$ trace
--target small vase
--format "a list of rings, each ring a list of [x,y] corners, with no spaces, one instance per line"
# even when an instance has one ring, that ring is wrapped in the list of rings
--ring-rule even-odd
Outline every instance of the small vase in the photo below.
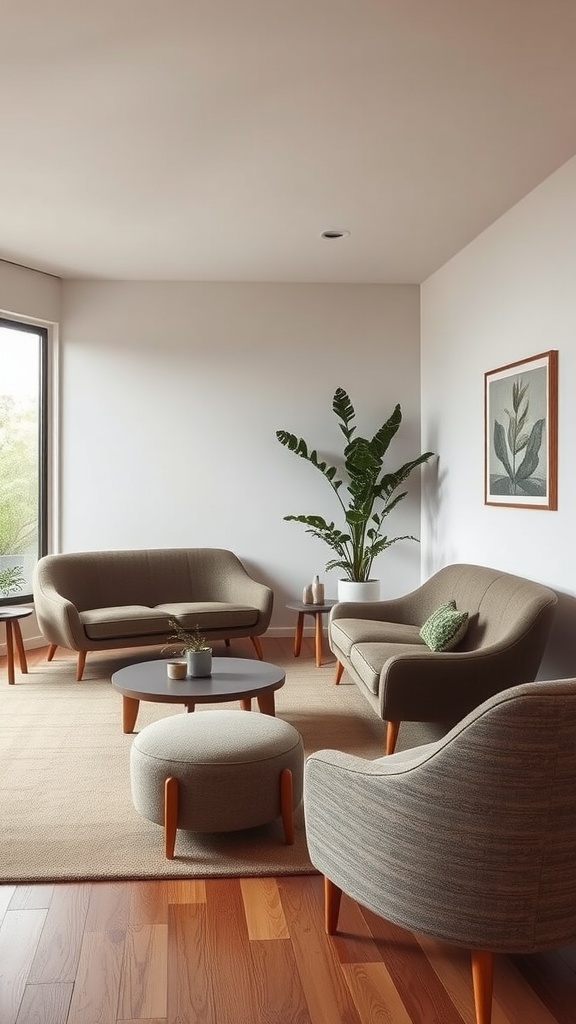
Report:
[[[313,604],[312,588],[311,584],[304,587],[303,591],[302,604]]]
[[[207,650],[191,651],[186,651],[187,677],[195,678],[209,676],[212,670],[212,648]]]
[[[319,576],[317,575],[313,578],[312,589],[312,600],[313,604],[318,605],[324,603],[324,584],[320,582]]]

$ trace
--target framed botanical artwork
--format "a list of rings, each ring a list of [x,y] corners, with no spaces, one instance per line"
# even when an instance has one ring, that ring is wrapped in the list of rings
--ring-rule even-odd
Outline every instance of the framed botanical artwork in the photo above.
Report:
[[[485,372],[485,411],[484,434],[485,464],[485,504],[551,510],[557,510],[557,420],[558,350],[552,350]]]

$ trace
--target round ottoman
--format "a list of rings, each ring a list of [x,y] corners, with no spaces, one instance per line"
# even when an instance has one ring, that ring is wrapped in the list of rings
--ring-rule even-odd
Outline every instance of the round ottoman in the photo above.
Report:
[[[165,857],[173,858],[177,829],[204,832],[233,831],[261,825],[282,816],[285,842],[290,845],[294,840],[293,811],[301,803],[303,782],[303,747],[301,735],[287,722],[265,714],[231,710],[215,710],[173,716],[147,726],[134,738],[130,755],[131,790],[134,806],[146,818],[165,827]]]

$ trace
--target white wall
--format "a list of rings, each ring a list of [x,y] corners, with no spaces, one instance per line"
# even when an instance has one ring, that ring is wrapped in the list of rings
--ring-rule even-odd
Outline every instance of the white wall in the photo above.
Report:
[[[423,578],[448,562],[461,561],[490,565],[546,583],[567,597],[565,604],[574,616],[572,598],[576,593],[576,546],[574,542],[574,510],[576,506],[576,469],[573,444],[576,425],[576,268],[576,157],[565,165],[495,223],[421,287],[422,384],[422,444],[440,453],[438,465],[424,474],[422,525]],[[483,456],[484,372],[550,349],[559,351],[559,416],[558,511],[526,510],[484,505]],[[576,653],[571,652],[555,666],[568,674],[576,673]]]
[[[405,421],[390,451],[390,469],[420,452],[419,291],[416,286],[278,285],[65,281],[61,337],[62,443],[61,548],[67,550],[183,545],[231,547],[277,594],[272,628],[293,629],[294,613],[283,608],[286,600],[300,597],[303,585],[318,571],[326,581],[326,596],[336,596],[336,577],[322,572],[331,552],[299,525],[282,522],[286,513],[318,513],[331,518],[337,514],[335,499],[322,475],[279,445],[274,432],[282,427],[302,436],[330,458],[338,458],[343,441],[330,405],[335,387],[344,386],[355,404],[361,433],[375,432],[399,400]],[[385,596],[416,586],[420,578],[420,545],[404,541],[385,553],[377,566]],[[415,472],[408,497],[390,518],[390,534],[419,533],[419,479]]]
[[[30,318],[38,320],[47,326],[60,320],[61,282],[59,278],[0,260],[0,316]]]

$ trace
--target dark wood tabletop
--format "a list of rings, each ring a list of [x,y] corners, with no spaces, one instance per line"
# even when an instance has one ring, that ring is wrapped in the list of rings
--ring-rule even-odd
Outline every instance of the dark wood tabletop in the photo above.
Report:
[[[244,708],[248,710],[251,698],[256,697],[260,710],[269,714],[274,714],[274,692],[285,684],[285,672],[281,667],[259,660],[243,658],[214,657],[212,661],[212,672],[210,676],[178,680],[167,677],[167,663],[175,659],[160,659],[127,666],[115,672],[111,678],[112,686],[123,695],[123,732],[133,732],[140,700],[162,703],[181,703],[191,712],[196,703],[220,703],[228,701],[240,700]]]

